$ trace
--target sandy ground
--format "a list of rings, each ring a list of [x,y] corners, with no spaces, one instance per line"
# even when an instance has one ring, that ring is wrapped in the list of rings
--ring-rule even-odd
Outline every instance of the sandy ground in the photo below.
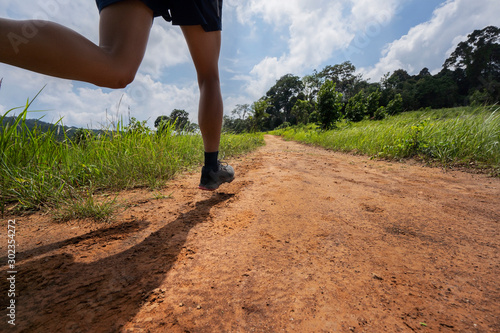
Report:
[[[6,313],[8,284],[5,278],[0,282],[2,295],[1,332],[383,332],[500,332],[500,268],[499,263],[500,179],[486,176],[399,163],[392,163],[332,152],[266,136],[267,145],[252,154],[230,161],[237,171],[237,180],[215,192],[204,192],[197,189],[199,173],[183,175],[162,190],[163,198],[145,190],[137,190],[120,194],[120,200],[129,204],[110,225],[82,221],[58,224],[48,216],[37,215],[9,217],[16,220],[16,327],[8,325]],[[1,221],[1,266],[4,278],[8,271],[6,241],[7,217]]]

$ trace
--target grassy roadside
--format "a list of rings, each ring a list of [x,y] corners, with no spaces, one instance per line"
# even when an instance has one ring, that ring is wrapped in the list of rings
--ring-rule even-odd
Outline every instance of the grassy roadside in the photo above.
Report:
[[[55,209],[61,219],[87,217],[106,221],[116,208],[116,198],[109,197],[105,200],[95,200],[96,193],[118,191],[135,187],[160,188],[179,173],[201,164],[203,157],[202,139],[200,135],[176,133],[173,126],[159,134],[144,126],[119,126],[112,130],[107,130],[98,135],[88,131],[82,131],[77,139],[56,140],[56,128],[43,132],[38,129],[29,129],[25,123],[28,106],[16,118],[15,123],[0,127],[0,208],[3,216],[7,206],[17,211],[31,211],[43,208]],[[264,143],[263,134],[223,135],[221,142],[221,157],[226,159],[252,150]],[[0,125],[5,117],[14,111],[10,110],[0,118]]]
[[[488,169],[497,177],[500,173],[500,107],[459,108],[408,112],[379,121],[371,121],[367,120],[356,123],[341,122],[337,129],[329,131],[321,131],[314,125],[287,128],[271,132],[288,140],[292,140],[320,146],[337,151],[356,153],[391,159],[401,159],[415,157],[431,163],[437,163],[444,166],[465,166]]]

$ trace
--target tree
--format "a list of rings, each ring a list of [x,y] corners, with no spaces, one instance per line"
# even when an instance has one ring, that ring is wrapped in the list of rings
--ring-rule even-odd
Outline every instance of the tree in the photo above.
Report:
[[[420,107],[416,97],[416,93],[415,89],[418,76],[411,76],[404,69],[399,69],[393,72],[395,73],[385,75],[382,80],[382,86],[383,88],[381,96],[381,104],[385,104],[394,99],[397,94],[400,94],[402,98],[403,108],[410,110],[418,109]],[[425,70],[421,73],[424,74]]]
[[[369,118],[373,118],[376,112],[379,108],[381,96],[380,90],[376,89],[378,90],[376,90],[369,94],[366,100],[366,113]]]
[[[183,131],[189,124],[190,123],[189,118],[189,114],[185,110],[175,109],[171,112],[170,119],[174,124],[175,122],[175,127],[176,131]]]
[[[292,122],[295,120],[291,113],[292,108],[295,104],[297,97],[303,90],[303,84],[300,78],[291,74],[286,74],[279,79],[274,86],[270,88],[266,95],[266,99],[270,104],[266,112],[270,115],[270,127],[274,128],[287,121]]]
[[[301,100],[297,100],[295,104],[292,109],[292,114],[296,117],[298,125],[299,124],[307,124],[309,121],[310,114],[315,111],[315,105],[313,102],[309,101]]]
[[[355,75],[356,68],[350,61],[346,61],[346,62],[332,66],[328,65],[318,74],[325,80],[330,80],[337,85],[336,86],[337,91],[341,92],[346,99],[348,99],[356,93],[354,89],[357,85],[362,79],[362,75]]]
[[[130,133],[145,134],[150,133],[151,130],[146,126],[147,121],[146,120],[142,121],[137,120],[135,117],[132,117],[129,122],[129,124],[125,129],[126,131]]]
[[[324,81],[324,80],[320,74],[315,70],[314,71],[312,75],[307,75],[302,78],[303,87],[303,91],[305,96],[305,100],[307,100],[311,102],[315,102],[317,97],[317,95]]]
[[[394,99],[390,101],[385,110],[389,115],[394,115],[402,112],[403,110],[403,100],[401,94],[397,94],[394,98]]]
[[[500,82],[500,28],[493,26],[489,26],[481,30],[475,30],[469,35],[467,40],[459,43],[455,50],[445,62],[443,66],[446,69],[463,70],[466,78],[465,82],[470,94],[477,89],[487,88],[494,95],[498,98],[499,90],[498,86]]]
[[[158,129],[160,127],[164,124],[168,122],[170,117],[163,115],[162,116],[158,116],[156,120],[155,119],[154,127]]]
[[[251,131],[252,127],[252,119],[253,108],[248,104],[238,104],[231,112],[232,116],[227,116],[227,115],[223,117],[223,131],[233,133],[242,133]]]
[[[232,114],[238,116],[239,119],[246,119],[249,114],[250,116],[251,110],[251,108],[249,104],[237,104],[235,109],[232,112]]]
[[[366,99],[362,90],[358,93],[349,99],[345,109],[345,118],[350,121],[354,122],[358,122],[362,120],[365,116],[367,114]]]
[[[335,127],[336,122],[342,118],[342,109],[343,105],[342,101],[343,95],[335,90],[336,86],[334,82],[328,79],[322,86],[318,94],[318,99],[317,110],[319,115],[319,119],[324,129],[330,129]]]
[[[388,73],[384,76],[382,80],[382,84],[385,89],[402,90],[405,82],[411,79],[411,75],[409,75],[406,70],[401,69],[397,69],[399,70],[394,71],[392,75]]]
[[[94,131],[88,129],[78,128],[73,134],[71,139],[75,144],[80,145],[86,147],[87,143],[92,140],[95,136],[95,132],[92,132]]]
[[[387,117],[387,112],[386,107],[382,106],[380,106],[376,111],[373,116],[373,120],[381,120]]]
[[[164,115],[157,117],[154,125],[157,131],[161,132],[170,124],[175,124],[175,130],[178,132],[186,131],[187,132],[194,132],[199,128],[197,124],[191,123],[189,120],[189,114],[184,110],[174,109],[169,117]]]
[[[426,76],[417,81],[415,88],[415,97],[419,104],[417,108],[425,107],[438,108],[453,107],[456,103],[458,99],[458,86],[450,77],[437,75],[435,76]]]
[[[252,112],[252,115],[250,116],[251,130],[254,132],[261,130],[262,130],[263,124],[264,119],[265,119],[270,116],[266,112],[270,105],[269,100],[264,97],[253,103],[251,108]]]
[[[193,133],[198,131],[199,129],[199,125],[195,123],[190,122],[184,127],[183,131],[190,133]]]
[[[427,67],[424,67],[420,72],[418,75],[418,78],[422,78],[432,76],[432,75]]]

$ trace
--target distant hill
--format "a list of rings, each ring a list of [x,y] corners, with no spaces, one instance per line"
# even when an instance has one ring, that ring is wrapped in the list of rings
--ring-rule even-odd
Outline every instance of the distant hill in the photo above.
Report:
[[[80,128],[72,126],[70,127],[68,126],[56,125],[37,119],[26,119],[25,123],[27,127],[32,131],[35,127],[39,129],[43,132],[46,132],[50,130],[55,131],[56,136],[57,140],[61,140],[61,141],[65,139],[65,131],[66,133],[66,137],[72,138],[75,132]],[[0,125],[0,126],[4,126],[6,124],[12,124],[16,122],[16,117],[5,117]],[[90,130],[97,134],[101,133],[101,130]]]

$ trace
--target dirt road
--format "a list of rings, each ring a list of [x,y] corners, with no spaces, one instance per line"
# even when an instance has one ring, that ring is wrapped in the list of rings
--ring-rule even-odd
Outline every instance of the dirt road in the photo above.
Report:
[[[416,331],[445,332],[500,332],[500,270],[499,263],[500,179],[399,163],[392,163],[332,152],[266,136],[267,145],[252,154],[231,161],[237,172],[237,180],[213,193],[197,191],[198,173],[185,175],[162,190],[164,197],[144,190],[123,193],[119,199],[131,204],[110,226],[82,221],[56,225],[48,216],[16,217],[18,245],[16,287],[16,327],[8,327],[4,310],[0,325],[1,331],[50,332],[408,332]],[[6,261],[6,241],[2,241],[2,266]],[[2,221],[2,230],[6,230],[7,221]],[[2,290],[8,287],[2,278]]]

